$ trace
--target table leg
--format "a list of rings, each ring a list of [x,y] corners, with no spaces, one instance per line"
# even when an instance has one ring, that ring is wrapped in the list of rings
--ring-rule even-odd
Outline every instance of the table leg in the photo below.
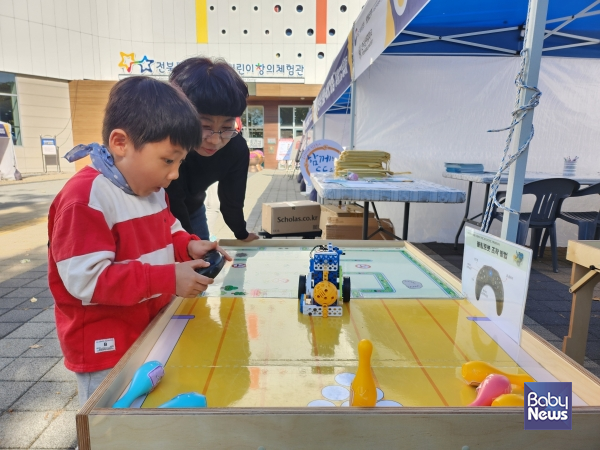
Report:
[[[368,236],[368,229],[369,209],[369,202],[365,200],[363,210],[363,225],[362,236],[362,240],[367,240]]]
[[[593,291],[595,286],[600,280],[600,274],[596,274],[592,279],[573,294],[569,331],[568,336],[564,336],[562,351],[582,366],[584,362],[593,298]],[[576,282],[589,272],[588,268],[574,263],[573,265],[571,282]]]
[[[408,229],[409,219],[410,206],[410,202],[405,202],[404,210],[403,227],[402,239],[405,241],[407,240]]]
[[[464,227],[465,223],[468,219],[468,217],[470,206],[470,202],[472,190],[472,186],[473,182],[469,181],[466,200],[466,204],[464,216],[462,220],[457,233],[455,237],[454,249],[457,250],[458,248],[458,241],[461,233]]]
[[[483,221],[483,220],[487,206],[488,199],[490,190],[490,184],[486,184],[486,188],[484,198],[482,213],[481,212],[482,219],[482,223]]]

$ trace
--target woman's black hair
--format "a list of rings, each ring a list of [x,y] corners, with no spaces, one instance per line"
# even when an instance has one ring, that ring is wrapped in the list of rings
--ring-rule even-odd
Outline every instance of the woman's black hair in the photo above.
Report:
[[[248,90],[247,86],[238,74],[224,59],[218,58],[213,60],[203,57],[193,57],[180,62],[172,71],[169,79],[171,83],[179,87],[191,101],[199,113],[209,115],[235,117],[240,117],[246,108],[246,100],[248,96]]]
[[[179,89],[164,82],[144,76],[132,76],[117,82],[111,90],[103,122],[102,136],[105,147],[107,146],[111,132],[116,129],[124,130],[133,143],[135,149],[139,149],[147,143],[158,142],[170,137],[171,143],[189,151],[200,146],[202,138],[202,133],[197,112],[192,104]]]

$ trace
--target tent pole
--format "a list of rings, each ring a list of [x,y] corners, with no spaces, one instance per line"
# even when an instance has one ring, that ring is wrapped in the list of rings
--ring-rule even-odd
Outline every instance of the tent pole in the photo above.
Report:
[[[350,110],[350,149],[354,149],[355,145],[355,122],[356,90],[356,82],[354,79],[351,83],[351,96],[350,101],[351,99]]]
[[[322,139],[325,139],[325,130],[326,118],[326,114],[327,113],[323,114],[323,118],[322,135]]]
[[[548,5],[549,0],[530,0],[530,15],[528,19],[529,28],[526,32],[526,40],[523,48],[527,50],[528,58],[525,65],[524,83],[528,86],[537,86],[538,84]],[[527,147],[510,168],[505,205],[510,208],[520,212],[525,174],[529,149]],[[532,124],[534,111],[530,110],[520,123],[515,128],[515,134],[512,141],[511,154],[515,154],[521,146],[523,146],[529,137]],[[512,242],[516,242],[519,219],[518,215],[505,211],[501,234],[502,238]],[[519,107],[528,103],[534,92],[528,89],[522,89]]]

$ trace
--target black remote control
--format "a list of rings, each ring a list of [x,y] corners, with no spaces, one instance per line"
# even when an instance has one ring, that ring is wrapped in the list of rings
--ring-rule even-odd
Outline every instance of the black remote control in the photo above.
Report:
[[[214,250],[207,253],[202,259],[210,263],[210,266],[196,269],[194,270],[199,274],[214,279],[219,274],[223,267],[225,263],[225,259],[222,254],[215,250]]]

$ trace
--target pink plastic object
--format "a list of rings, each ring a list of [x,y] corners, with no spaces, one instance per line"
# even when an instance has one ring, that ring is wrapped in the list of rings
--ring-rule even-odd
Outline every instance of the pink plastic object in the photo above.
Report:
[[[468,406],[491,406],[494,400],[501,395],[511,393],[511,384],[508,378],[499,374],[489,374],[477,388],[477,396],[474,402],[473,402]]]
[[[349,172],[347,175],[347,179],[351,181],[358,181],[359,178],[357,174],[355,173]]]

